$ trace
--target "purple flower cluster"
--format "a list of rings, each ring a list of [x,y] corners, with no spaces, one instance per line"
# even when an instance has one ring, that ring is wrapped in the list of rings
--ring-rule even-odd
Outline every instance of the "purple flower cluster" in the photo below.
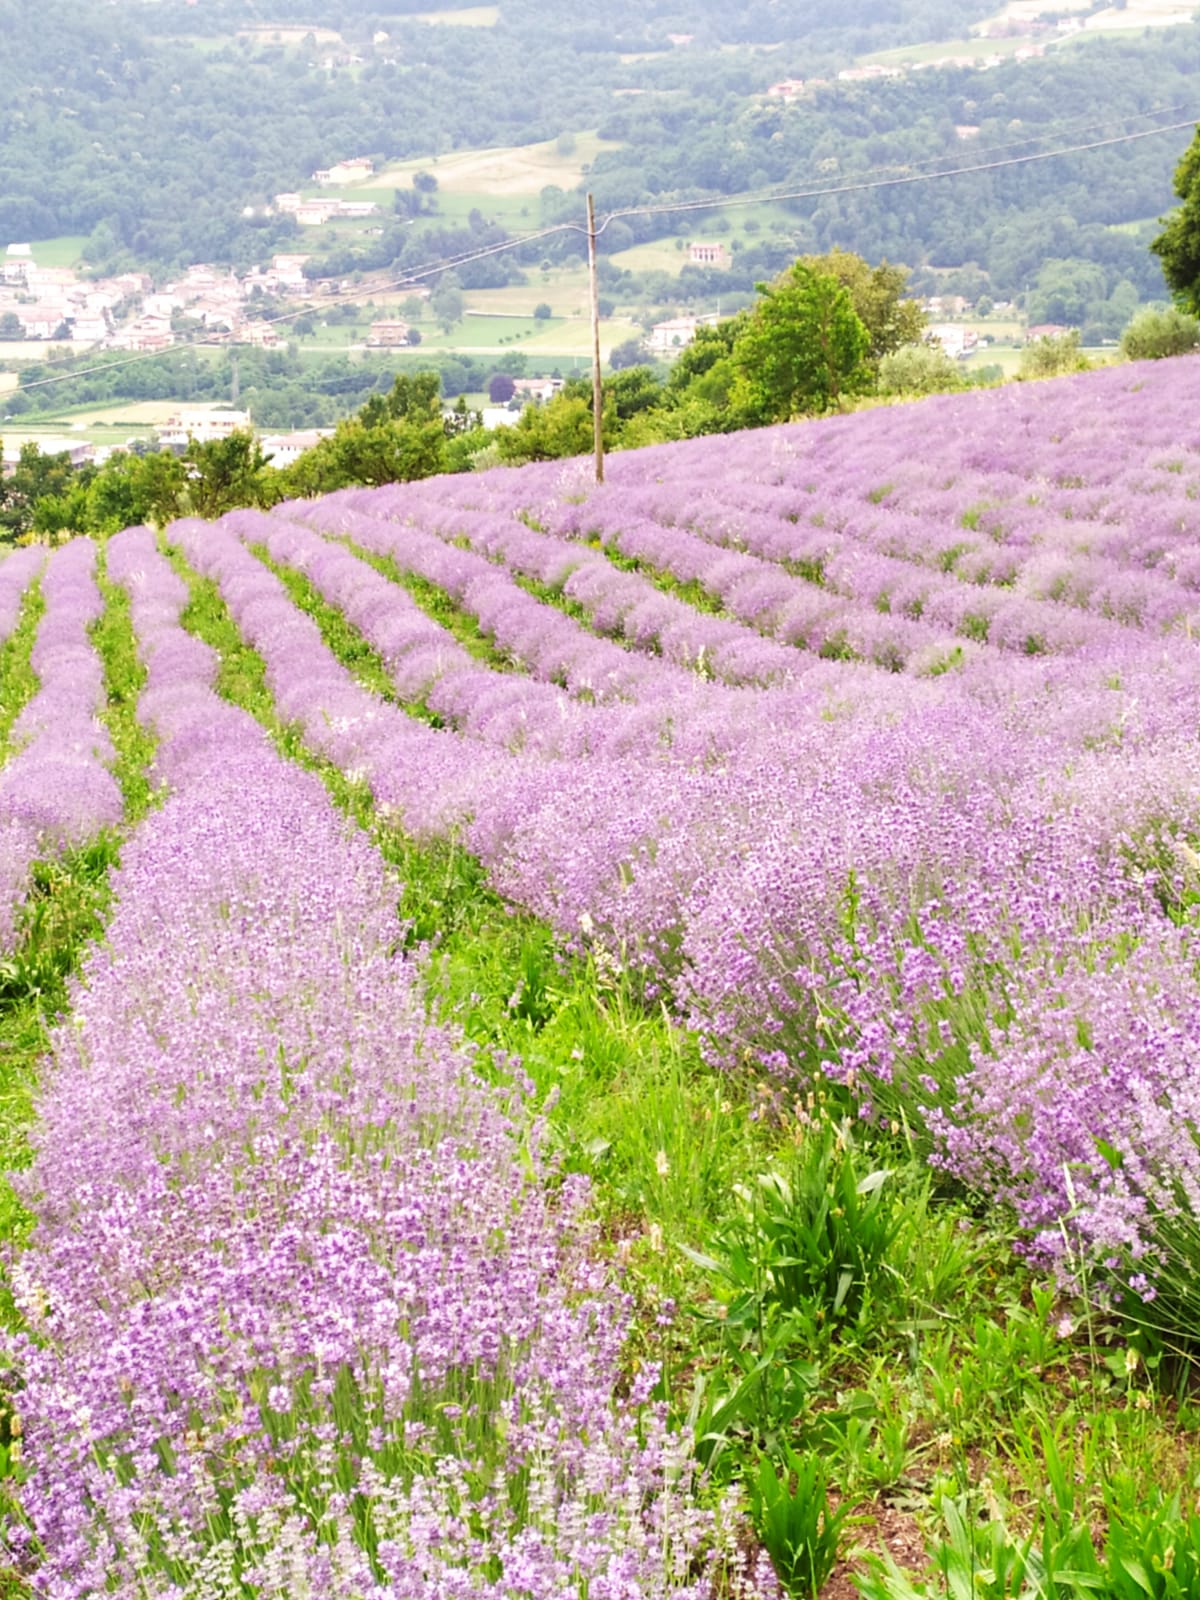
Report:
[[[1197,1190],[1191,1007],[1200,807],[1197,743],[1200,438],[1195,431],[1200,365],[1183,360],[756,433],[617,455],[600,490],[577,463],[342,494],[286,514],[330,533],[346,533],[436,578],[468,607],[472,553],[578,600],[597,631],[618,634],[651,665],[700,664],[759,688],[719,689],[673,704],[669,740],[548,745],[459,799],[466,835],[505,894],[665,985],[717,1060],[750,1060],[784,1076],[812,1065],[855,1079],[869,1102],[923,1111],[946,1165],[1014,1207],[1023,1228],[1053,1254],[1064,1217],[1102,1257],[1152,1250],[1156,1215]],[[698,583],[741,623],[693,614],[673,633],[679,600],[613,565],[588,542],[596,538],[683,583]],[[722,669],[708,627],[734,628],[795,666]],[[861,659],[812,662],[791,646]]]
[[[520,508],[510,504],[502,516],[472,517],[468,510],[443,502],[440,509],[400,502],[405,523],[402,538],[393,533],[388,553],[405,562],[419,559],[410,552],[428,549],[428,528],[450,543],[454,556],[443,551],[432,557],[433,570],[443,575],[433,579],[454,592],[482,570],[477,557],[456,548],[465,539],[473,550],[506,565],[514,572],[552,586],[583,607],[597,633],[613,636],[680,668],[732,684],[764,684],[786,681],[803,669],[795,653],[770,644],[741,623],[702,614],[637,573],[620,571],[595,551],[542,532],[511,514]],[[345,515],[371,507],[370,516],[387,516],[393,489],[373,491],[344,491],[302,514],[327,531],[350,531]]]
[[[44,549],[29,547],[11,552],[0,563],[0,645],[4,644],[17,625],[21,606],[28,587],[41,571],[46,558]]]
[[[518,1086],[504,1092],[481,1081],[460,1038],[428,1022],[419,964],[395,955],[395,888],[375,851],[335,813],[319,782],[274,753],[251,718],[214,700],[215,658],[177,626],[184,590],[143,529],[110,543],[109,572],[127,587],[150,680],[142,711],[156,729],[171,794],[124,849],[106,943],[93,949],[43,1077],[33,1167],[22,1183],[38,1225],[12,1276],[30,1334],[15,1341],[28,1476],[22,1491],[36,1591],[50,1595],[370,1595],[382,1600],[710,1594],[709,1562],[739,1566],[730,1514],[701,1512],[691,1499],[686,1440],[670,1435],[644,1384],[618,1396],[627,1307],[589,1257],[578,1184],[547,1185],[538,1126]],[[242,591],[243,608],[269,630],[268,605]]]
[[[10,944],[15,932],[15,918],[34,861],[41,855],[81,841],[122,817],[122,797],[109,768],[114,753],[108,734],[97,715],[107,701],[102,666],[86,630],[101,614],[102,600],[94,578],[95,548],[87,541],[76,541],[50,556],[41,584],[46,609],[39,623],[30,661],[40,686],[14,722],[10,736],[16,752],[0,772],[0,951]],[[44,557],[11,557],[0,570],[27,584]],[[12,582],[0,586],[0,626],[15,622]]]

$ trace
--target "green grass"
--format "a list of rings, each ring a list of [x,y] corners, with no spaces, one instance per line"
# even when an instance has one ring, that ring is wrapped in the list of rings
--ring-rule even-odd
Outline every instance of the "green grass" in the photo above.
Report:
[[[158,740],[137,719],[138,699],[146,680],[146,671],[138,655],[131,616],[129,596],[124,589],[108,581],[104,549],[99,556],[97,580],[105,601],[104,612],[90,630],[92,640],[104,664],[107,701],[103,716],[116,752],[115,774],[122,789],[125,827],[136,825],[160,796],[149,774]]]
[[[30,661],[38,625],[45,609],[39,581],[34,581],[25,591],[16,625],[0,649],[0,764],[14,752],[11,742],[12,729],[21,712],[40,686]]]
[[[512,671],[513,664],[507,655],[496,647],[490,636],[484,633],[475,617],[460,607],[448,592],[416,573],[404,570],[393,557],[374,554],[347,537],[341,541],[355,555],[382,575],[404,589],[420,608],[469,653],[484,664],[498,671]]]
[[[33,260],[37,266],[49,268],[74,268],[80,266],[83,247],[87,242],[87,237],[82,235],[75,236],[65,235],[49,239],[30,241]]]
[[[438,179],[437,197],[441,203],[448,194],[504,196],[520,195],[535,202],[543,187],[553,184],[568,190],[575,187],[583,178],[584,170],[602,150],[618,148],[614,142],[600,139],[593,130],[574,133],[574,149],[560,152],[558,140],[529,145],[471,149],[392,163],[354,187],[359,194],[375,188],[411,187],[413,175],[421,170],[430,172]]]
[[[411,20],[434,24],[471,27],[493,27],[499,21],[500,7],[483,5],[453,9],[437,10],[414,13]]]

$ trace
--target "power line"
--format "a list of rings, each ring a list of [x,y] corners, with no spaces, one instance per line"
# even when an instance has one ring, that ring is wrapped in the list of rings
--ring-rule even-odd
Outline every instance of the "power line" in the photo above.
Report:
[[[764,195],[624,208],[608,214],[601,225],[600,232],[611,222],[629,216],[648,216],[717,208],[734,208],[790,200],[809,199],[930,182],[945,178],[993,171],[1129,143],[1158,135],[1195,126],[1196,118],[1190,117],[1184,121],[1059,148],[1045,152],[1037,152],[931,172],[912,172],[884,178],[866,178],[852,182]]]
[[[933,182],[948,178],[1000,170],[1132,143],[1167,132],[1176,132],[1196,126],[1197,117],[1191,115],[1184,120],[1043,151],[972,163],[932,172],[911,171],[810,188],[715,197],[708,199],[621,208],[610,212],[596,226],[599,237],[611,222],[634,216],[651,216],[748,207],[793,200],[812,199]],[[544,239],[570,232],[587,235],[587,226],[564,222],[472,250],[416,266],[395,280],[364,287],[359,293],[368,297],[407,287],[421,280]],[[20,385],[15,394],[158,358],[162,352],[142,352],[123,359],[58,373]],[[320,309],[320,303],[309,302],[273,317],[260,319],[266,326],[280,325]]]

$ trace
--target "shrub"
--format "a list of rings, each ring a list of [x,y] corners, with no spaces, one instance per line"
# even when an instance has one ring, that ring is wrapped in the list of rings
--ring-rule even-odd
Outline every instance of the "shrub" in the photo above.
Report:
[[[1090,369],[1090,363],[1080,348],[1079,331],[1071,330],[1061,335],[1041,338],[1028,345],[1021,354],[1018,377],[1023,380],[1052,377]]]
[[[957,390],[963,388],[963,378],[953,359],[938,344],[926,343],[918,345],[906,345],[883,356],[879,366],[878,391],[884,395],[922,395]]]
[[[1135,316],[1121,335],[1120,350],[1123,357],[1130,360],[1157,359],[1189,353],[1200,343],[1200,320],[1174,307],[1163,309],[1147,309]]]

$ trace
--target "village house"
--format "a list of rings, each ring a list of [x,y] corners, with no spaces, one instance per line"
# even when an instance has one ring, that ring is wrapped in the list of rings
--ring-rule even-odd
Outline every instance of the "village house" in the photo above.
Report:
[[[789,78],[777,82],[769,86],[766,92],[768,97],[781,99],[787,102],[798,98],[805,90],[805,80]]]
[[[169,417],[157,433],[158,445],[165,449],[185,449],[191,439],[204,443],[226,438],[235,432],[250,429],[251,420],[248,412],[222,408],[195,407],[183,407]]]
[[[176,341],[176,335],[172,329],[169,316],[144,314],[117,332],[110,341],[112,347],[144,352],[155,352],[170,348]]]
[[[560,378],[546,377],[519,377],[514,380],[514,397],[519,396],[527,400],[542,402],[550,400],[563,386],[564,380]]]
[[[311,174],[311,181],[321,186],[333,186],[354,182],[372,174],[374,170],[374,162],[369,158],[365,157],[347,158],[328,169],[319,169]]]
[[[331,436],[333,429],[310,429],[262,436],[260,440],[261,447],[273,467],[281,469],[293,465],[301,454],[312,448],[324,438]]]
[[[411,325],[402,319],[381,319],[371,323],[367,341],[368,345],[374,347],[393,347],[407,344]]]
[[[103,314],[98,316],[76,316],[71,323],[71,339],[73,343],[86,344],[99,344],[105,342],[112,331],[109,322]]]
[[[332,200],[305,200],[297,208],[294,214],[297,223],[302,226],[321,226],[328,222],[337,212],[337,202]]]
[[[21,449],[24,443],[35,442],[42,456],[67,455],[73,468],[96,460],[97,447],[92,443],[62,436],[50,436],[40,435],[33,439],[17,435],[5,437],[0,443],[0,458],[6,475],[12,472],[18,464]]]
[[[285,291],[306,289],[307,283],[303,269],[310,257],[306,254],[276,254],[272,259],[270,273],[274,278],[278,288]]]
[[[940,346],[945,353],[953,359],[963,359],[972,353],[978,346],[978,334],[976,330],[960,324],[933,324],[926,329],[926,338]]]
[[[729,258],[725,245],[719,242],[699,241],[692,241],[689,246],[689,260],[692,264],[724,268],[728,266]]]
[[[670,354],[693,342],[698,327],[704,325],[715,325],[717,318],[713,316],[681,316],[655,324],[645,339],[646,349],[655,354]]]

